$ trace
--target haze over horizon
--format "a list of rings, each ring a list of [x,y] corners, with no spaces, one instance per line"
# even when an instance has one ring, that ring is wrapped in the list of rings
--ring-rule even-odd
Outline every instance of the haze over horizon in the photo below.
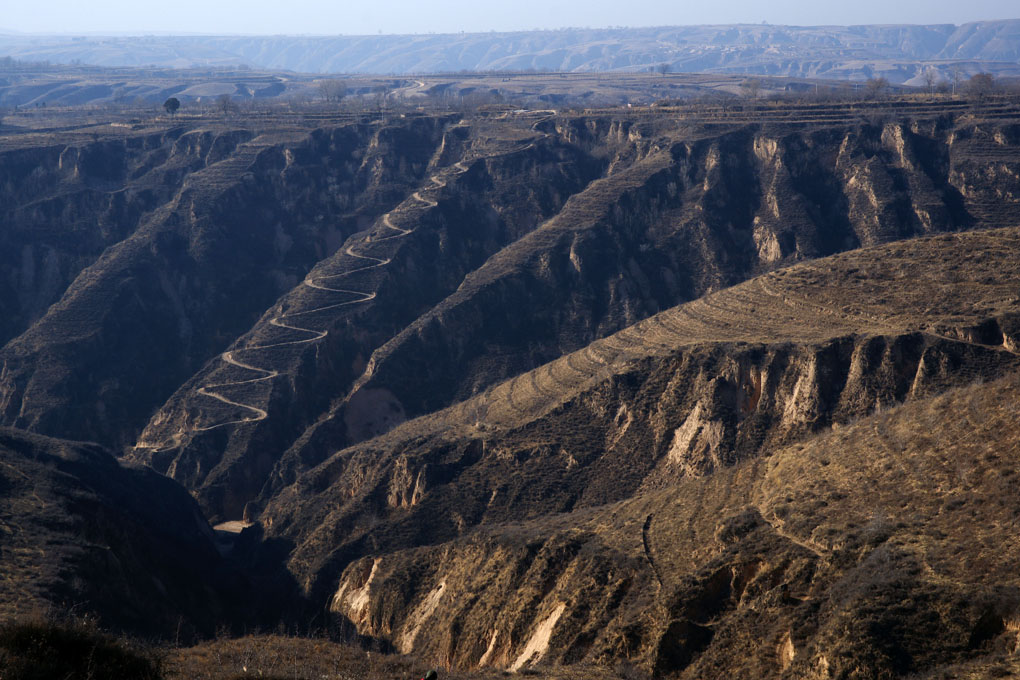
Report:
[[[117,0],[81,4],[72,0],[53,0],[44,14],[34,5],[16,4],[6,7],[0,30],[34,34],[108,34],[325,35],[410,34],[503,31],[592,27],[767,23],[785,25],[961,24],[979,21],[1008,19],[1020,16],[1014,0],[975,0],[967,4],[908,0],[894,4],[877,0],[862,0],[852,5],[820,5],[799,0],[780,0],[765,7],[749,0],[727,0],[710,4],[667,3],[662,0],[639,0],[623,4],[606,0],[594,0],[579,7],[577,3],[523,0],[513,3],[483,5],[465,0],[442,0],[423,6],[410,0],[387,0],[361,5],[328,3],[321,0],[293,0],[282,13],[278,4],[264,0],[249,2],[226,0],[213,4],[196,0],[186,0],[156,5]]]

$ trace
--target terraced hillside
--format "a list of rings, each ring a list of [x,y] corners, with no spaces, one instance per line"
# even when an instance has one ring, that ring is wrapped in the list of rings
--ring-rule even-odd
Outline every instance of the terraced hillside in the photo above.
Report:
[[[849,108],[820,103],[713,108],[700,105],[575,112],[309,114],[103,121],[0,132],[0,419],[9,428],[0,442],[0,574],[0,620],[39,604],[73,602],[117,627],[166,633],[180,620],[199,634],[214,627],[311,629],[464,671],[593,664],[633,676],[862,677],[1010,667],[1020,596],[1009,542],[1016,506],[1010,471],[1017,449],[1009,419],[1020,363],[1020,115],[1015,101],[1001,97],[966,103],[899,99]]]
[[[172,95],[182,103],[178,116],[193,115],[196,110],[208,113],[219,97],[225,96],[241,110],[260,113],[274,109],[318,109],[322,111],[353,110],[378,110],[379,93],[385,92],[387,104],[425,105],[432,109],[453,106],[476,108],[479,103],[503,101],[528,108],[646,104],[666,98],[712,96],[732,98],[745,78],[736,74],[673,73],[666,76],[648,72],[611,74],[586,72],[565,74],[537,71],[508,74],[488,71],[405,76],[358,74],[341,77],[347,93],[341,103],[322,101],[321,82],[337,78],[287,71],[229,67],[176,69],[147,67],[125,68],[24,63],[8,66],[0,59],[0,127],[30,127],[52,114],[54,107],[76,107],[81,122],[101,115],[93,106],[129,111],[136,116],[150,116]],[[764,80],[763,92],[808,92],[819,86],[852,92],[853,84],[801,77],[772,77]],[[909,90],[901,85],[896,91]]]
[[[826,667],[837,678],[857,667],[861,677],[925,670],[1017,642],[1004,624],[1018,613],[1015,550],[996,550],[1020,510],[1011,489],[1018,449],[1012,409],[1020,367],[1020,271],[1016,264],[1020,230],[1013,228],[925,238],[861,250],[785,269],[664,312],[446,410],[404,424],[388,434],[343,450],[270,497],[259,521],[266,535],[294,544],[288,566],[315,602],[326,602],[361,633],[454,666],[496,665],[517,670],[537,662],[576,663],[628,658],[658,672],[696,677],[732,671],[762,677]]]
[[[318,462],[338,447],[370,438],[404,421],[445,407],[678,304],[791,262],[915,235],[1008,223],[1018,191],[1013,153],[1020,141],[1009,100],[990,100],[974,108],[907,101],[882,113],[809,106],[764,110],[731,120],[698,107],[649,113],[612,112],[583,115],[418,116],[383,118],[287,116],[226,126],[214,120],[105,125],[3,136],[4,207],[4,347],[0,352],[0,412],[4,423],[54,436],[93,440],[130,453],[187,485],[215,519],[240,519],[245,505]]]
[[[331,605],[363,630],[391,639],[399,647],[462,668],[488,664],[513,669],[595,661],[605,664],[624,658],[661,677],[1006,677],[1016,672],[1018,556],[1015,545],[1017,444],[1013,408],[1019,386],[1015,378],[960,389],[879,414],[704,478],[692,478],[609,505],[489,526],[432,546],[380,553],[350,564],[343,573]]]
[[[1016,181],[1014,166],[988,154],[992,146],[1007,154],[1018,142],[1014,128],[993,118],[980,125],[955,126],[944,112],[934,117],[871,126],[852,114],[838,125],[786,122],[767,131],[741,123],[720,130],[678,125],[674,118],[546,117],[521,128],[516,138],[447,148],[420,186],[364,233],[355,235],[218,358],[199,371],[161,408],[143,432],[134,454],[189,486],[215,518],[237,519],[269,482],[268,493],[344,445],[372,438],[405,420],[446,407],[667,308],[790,262],[919,234],[966,229],[982,224],[972,211],[993,222],[983,190],[996,193],[1000,221],[1007,221]],[[521,184],[533,185],[524,177],[543,178],[542,187],[556,196],[522,218],[507,212]],[[564,169],[568,158],[588,159],[572,185],[547,178],[549,153],[558,154],[554,167]],[[481,201],[504,219],[492,232],[490,217],[464,209]],[[480,122],[463,133],[485,135]]]

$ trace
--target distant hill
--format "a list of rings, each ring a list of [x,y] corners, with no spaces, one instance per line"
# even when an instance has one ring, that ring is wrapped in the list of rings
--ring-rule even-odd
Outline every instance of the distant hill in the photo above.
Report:
[[[247,64],[253,67],[307,72],[426,73],[471,70],[638,71],[668,63],[673,71],[858,79],[881,75],[898,84],[915,78],[930,65],[947,75],[958,67],[965,73],[986,71],[999,75],[1020,76],[1020,19],[965,24],[802,27],[762,25],[743,25],[559,30],[494,33],[309,37],[275,36],[202,36],[90,37],[0,35],[0,55],[62,63],[80,62],[97,65],[181,67]]]

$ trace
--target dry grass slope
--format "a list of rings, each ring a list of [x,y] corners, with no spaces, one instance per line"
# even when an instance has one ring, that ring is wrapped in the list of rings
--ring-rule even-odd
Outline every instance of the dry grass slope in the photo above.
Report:
[[[1012,538],[1020,513],[1017,471],[1020,460],[1020,441],[1012,406],[1020,395],[1020,373],[997,381],[958,389],[882,412],[705,478],[688,480],[611,505],[480,529],[452,542],[383,556],[363,631],[394,637],[412,623],[419,602],[440,581],[450,593],[427,618],[416,652],[433,661],[468,668],[480,661],[509,667],[555,607],[564,606],[540,659],[542,664],[625,658],[670,677],[892,677],[914,672],[920,677],[951,677],[957,672],[1005,675],[1017,667],[1020,555]]]
[[[366,443],[342,450],[271,499],[261,519],[267,533],[296,542],[288,565],[315,600],[352,590],[361,593],[355,612],[341,597],[332,607],[368,635],[404,644],[435,662],[468,668],[480,662],[511,667],[563,604],[538,659],[544,664],[631,658],[654,670],[712,676],[747,658],[746,673],[776,674],[774,647],[782,647],[786,664],[843,665],[862,649],[861,675],[931,668],[969,658],[1000,633],[1011,613],[981,609],[1015,586],[992,592],[1017,564],[1010,550],[991,555],[1016,510],[1009,470],[1017,451],[1008,422],[1017,379],[981,384],[1020,371],[1017,349],[1020,229],[1010,228],[930,237],[863,249],[781,270],[667,311],[446,410],[407,423]],[[903,627],[916,616],[957,640],[936,650]],[[985,498],[968,514],[948,514],[969,483],[979,485]],[[834,449],[823,461],[802,452]],[[929,606],[951,612],[935,622]],[[911,585],[930,568],[938,577]],[[983,405],[960,409],[975,394]],[[858,614],[865,623],[841,629]],[[868,596],[874,578],[882,594]],[[900,571],[883,581],[886,566]],[[959,560],[951,575],[939,571]]]

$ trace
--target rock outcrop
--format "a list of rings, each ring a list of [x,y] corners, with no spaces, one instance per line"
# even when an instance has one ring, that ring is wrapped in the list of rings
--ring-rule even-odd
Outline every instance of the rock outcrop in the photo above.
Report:
[[[966,229],[981,224],[970,212],[972,204],[953,182],[972,164],[986,163],[972,142],[963,143],[945,121],[800,131],[769,135],[748,127],[681,140],[668,126],[598,118],[550,120],[536,127],[539,132],[489,160],[477,146],[450,150],[421,189],[315,269],[303,285],[282,299],[230,349],[230,360],[215,359],[199,372],[155,415],[140,440],[138,454],[195,490],[205,507],[216,516],[237,518],[268,482],[276,490],[337,448],[376,436],[405,420],[441,409],[670,307],[792,262],[920,234]],[[548,176],[547,197],[535,196],[525,215],[502,206],[518,199],[522,173],[535,178],[550,156],[589,160],[584,172]],[[461,211],[476,200],[499,217],[487,233],[485,217]],[[992,181],[1001,193],[1016,180],[1003,174]],[[341,294],[308,290],[324,286],[349,291]],[[431,300],[416,294],[421,289],[435,291]],[[471,234],[468,251],[455,247]],[[998,133],[970,130],[979,139]],[[452,246],[430,249],[436,238]],[[216,403],[203,389],[229,400]],[[609,153],[601,166],[593,156]]]
[[[985,461],[974,451],[955,463],[950,453],[965,431],[1004,427],[1014,378],[983,391],[965,387],[1020,370],[1016,253],[1020,231],[1002,228],[865,249],[782,270],[658,315],[448,409],[407,423],[385,435],[338,452],[290,486],[266,496],[261,521],[267,533],[295,544],[289,567],[313,601],[322,601],[366,634],[462,667],[483,663],[516,668],[542,659],[563,662],[631,657],[663,673],[683,670],[705,655],[721,665],[731,645],[750,645],[753,638],[737,621],[721,624],[722,612],[741,611],[742,617],[769,603],[835,600],[816,616],[816,629],[856,652],[826,652],[820,637],[798,663],[845,664],[867,649],[867,673],[900,672],[965,658],[966,646],[933,652],[911,637],[906,619],[931,615],[924,605],[899,622],[897,645],[917,645],[908,661],[876,648],[885,642],[839,628],[839,612],[881,605],[864,595],[840,604],[843,590],[880,577],[881,563],[866,562],[866,538],[835,535],[867,525],[833,510],[832,519],[850,523],[830,533],[793,531],[794,522],[814,522],[829,504],[889,515],[912,504],[873,508],[863,500],[870,484],[886,484],[890,494],[898,471],[923,477],[927,465],[1010,466],[998,455]],[[821,485],[826,463],[810,476],[786,472],[805,448],[842,457],[842,475],[862,478],[839,486],[840,502],[792,497],[759,485]],[[935,609],[970,592],[991,603],[997,580],[959,576],[955,586],[930,594]],[[794,664],[805,635],[776,627],[768,664]],[[967,411],[967,423],[938,416],[970,393],[981,394],[994,412]],[[950,487],[926,479],[916,502],[937,508]],[[977,631],[985,613],[969,608],[944,626]],[[917,517],[900,535],[905,542],[930,521]],[[669,498],[696,493],[715,510]],[[711,523],[703,537],[689,535],[690,522]],[[972,537],[960,531],[951,550],[966,550]],[[853,443],[871,428],[881,431],[859,450]],[[674,552],[662,561],[656,527]],[[890,558],[910,574],[909,555]],[[975,441],[978,449],[1000,451],[997,443]],[[964,490],[969,474],[957,479],[952,489]],[[760,507],[755,494],[767,494],[769,508]],[[909,448],[910,464],[895,458]]]
[[[1011,537],[1016,514],[1017,441],[1010,404],[1020,395],[1017,377],[964,388],[876,414],[797,445],[778,449],[766,460],[745,461],[707,477],[696,477],[613,504],[487,527],[434,546],[396,551],[355,561],[342,571],[332,608],[366,632],[393,640],[398,647],[456,667],[493,666],[517,670],[535,665],[630,662],[659,677],[890,677],[914,673],[937,678],[941,668],[979,659],[985,668],[1006,667],[1016,647],[1020,556]],[[360,598],[346,596],[357,586]]]

